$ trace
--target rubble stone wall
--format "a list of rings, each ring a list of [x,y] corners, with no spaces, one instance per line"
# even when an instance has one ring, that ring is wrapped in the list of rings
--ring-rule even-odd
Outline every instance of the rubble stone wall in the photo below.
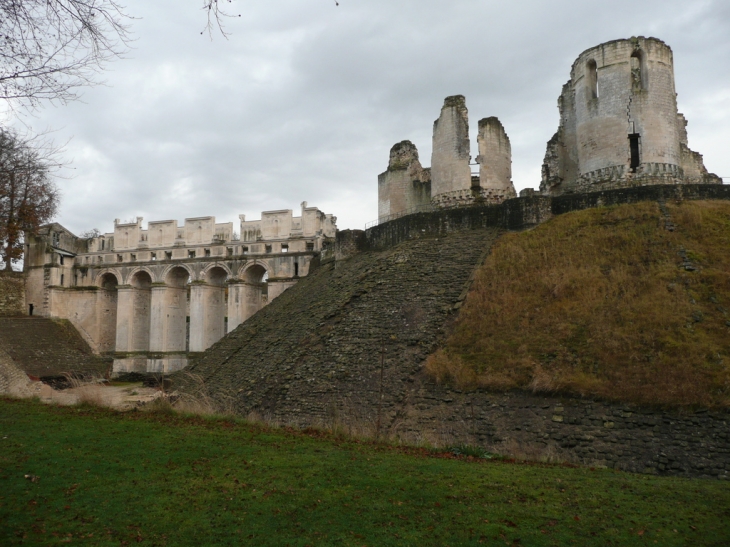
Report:
[[[19,272],[0,272],[0,316],[8,316],[27,315],[28,311],[26,308],[25,295],[25,276]]]

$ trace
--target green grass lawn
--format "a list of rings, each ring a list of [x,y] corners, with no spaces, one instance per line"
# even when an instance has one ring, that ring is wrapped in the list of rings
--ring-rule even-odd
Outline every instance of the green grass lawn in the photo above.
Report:
[[[0,545],[253,545],[257,546],[518,545],[594,545],[727,546],[730,542],[730,485],[722,482],[633,475],[607,470],[488,460],[460,461],[419,448],[401,448],[319,433],[271,429],[220,418],[185,417],[173,414],[134,412],[122,413],[91,407],[53,407],[34,402],[0,399]]]

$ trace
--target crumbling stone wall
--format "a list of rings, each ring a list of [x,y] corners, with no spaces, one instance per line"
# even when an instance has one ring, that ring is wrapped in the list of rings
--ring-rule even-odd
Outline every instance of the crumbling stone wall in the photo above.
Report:
[[[470,164],[470,148],[468,114],[464,96],[460,95],[446,97],[439,118],[434,122],[433,131],[433,141],[431,164],[432,186],[432,197],[438,204],[451,200],[462,201],[464,196],[470,195],[472,183]]]
[[[0,316],[9,316],[26,315],[28,312],[26,308],[25,295],[25,276],[19,272],[0,272]]]
[[[489,117],[479,121],[478,141],[479,153],[475,161],[480,165],[479,174],[479,185],[481,189],[481,197],[490,203],[499,203],[505,199],[516,197],[515,189],[512,182],[511,157],[511,144],[502,124],[497,117]]]
[[[663,42],[654,38],[639,37],[608,42],[584,51],[572,65],[570,81],[564,86],[559,100],[560,124],[558,131],[548,143],[542,170],[541,192],[553,195],[574,192],[589,192],[604,189],[656,184],[701,183],[722,183],[718,177],[707,172],[700,156],[687,148],[686,121],[677,111],[672,49]]]
[[[430,170],[423,168],[420,163],[416,146],[407,140],[396,144],[391,148],[388,167],[386,171],[378,176],[378,217],[380,222],[384,222],[399,215],[415,212],[429,207],[431,200],[431,183]]]
[[[730,410],[671,411],[572,398],[533,394],[525,392],[495,393],[480,392],[464,393],[431,383],[422,378],[415,378],[391,425],[393,431],[410,440],[425,438],[448,444],[468,443],[503,452],[511,451],[533,456],[548,455],[582,464],[604,466],[633,472],[707,478],[730,479]]]

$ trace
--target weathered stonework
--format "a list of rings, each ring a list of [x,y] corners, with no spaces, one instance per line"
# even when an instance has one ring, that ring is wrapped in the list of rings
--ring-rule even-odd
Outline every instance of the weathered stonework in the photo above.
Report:
[[[380,222],[384,222],[397,216],[426,209],[430,206],[431,196],[431,177],[430,170],[423,168],[420,163],[416,146],[409,141],[403,141],[391,147],[388,169],[378,176],[378,217]]]
[[[512,183],[511,156],[511,144],[502,124],[497,117],[489,117],[479,121],[479,131],[477,139],[479,148],[479,154],[475,161],[480,165],[479,176],[479,184],[482,191],[487,194],[486,201],[490,203],[499,203],[505,199],[516,197],[515,189]]]
[[[434,123],[431,169],[424,169],[419,162],[416,147],[409,140],[398,143],[391,149],[388,170],[378,176],[378,221],[374,224],[386,222],[404,215],[432,210],[483,204],[497,204],[516,195],[511,179],[511,145],[502,125],[496,117],[486,118],[480,121],[478,138],[479,154],[476,160],[480,167],[479,175],[471,173],[471,164],[468,115],[464,96],[457,95],[446,98],[439,117]]]
[[[464,96],[457,95],[446,98],[439,117],[434,123],[433,132],[431,167],[433,199],[437,202],[440,196],[447,196],[469,192],[472,185],[471,170],[469,164],[471,159],[470,150],[468,115]]]
[[[25,315],[27,312],[25,304],[25,276],[19,272],[6,272],[0,272],[0,317],[5,316],[12,316]]]
[[[541,192],[552,195],[658,184],[721,184],[721,178],[707,172],[700,155],[687,147],[686,119],[677,110],[672,51],[663,41],[653,38],[640,37],[608,42],[584,51],[572,65],[570,81],[565,84],[558,102],[560,124],[557,132],[548,143],[542,170]]]
[[[409,441],[427,440],[447,444],[469,443],[504,452],[516,449],[529,455],[552,454],[570,461],[649,473],[726,478],[730,469],[730,438],[727,411],[669,411],[521,392],[499,393],[478,392],[464,393],[432,383],[422,372],[423,361],[436,347],[467,294],[475,267],[481,264],[501,231],[527,229],[556,215],[591,207],[649,200],[730,199],[730,186],[712,184],[651,186],[552,197],[539,195],[505,200],[502,204],[446,209],[404,216],[366,230],[339,232],[333,255],[339,259],[326,261],[317,271],[200,356],[187,370],[202,377],[211,395],[234,404],[241,415],[253,412],[299,426],[336,424],[372,428],[380,421],[383,430]],[[173,378],[179,388],[193,390],[184,374]]]
[[[213,217],[189,218],[181,228],[175,220],[150,222],[144,230],[141,217],[131,223],[115,222],[114,232],[87,239],[78,238],[58,224],[45,226],[35,235],[29,235],[25,264],[27,279],[26,299],[38,316],[69,319],[96,353],[115,354],[115,371],[170,371],[185,367],[188,352],[201,352],[309,273],[319,256],[326,240],[336,236],[335,218],[305,204],[300,217],[293,217],[291,210],[263,212],[261,220],[249,221],[240,215],[241,237],[234,239],[232,223],[216,224]]]

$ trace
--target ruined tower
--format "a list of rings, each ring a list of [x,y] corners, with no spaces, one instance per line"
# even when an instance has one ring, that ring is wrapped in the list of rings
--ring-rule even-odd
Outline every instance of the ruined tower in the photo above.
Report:
[[[391,147],[388,169],[378,177],[378,207],[379,223],[402,215],[438,207],[466,206],[476,204],[497,204],[516,195],[511,179],[511,147],[509,139],[500,121],[495,117],[483,118],[479,123],[478,144],[479,154],[476,161],[479,166],[479,174],[473,174],[471,161],[468,116],[464,95],[446,97],[439,117],[433,124],[432,168],[423,168],[420,163],[416,146],[409,141],[403,141]]]
[[[541,192],[554,195],[653,184],[706,183],[721,183],[721,179],[705,170],[701,155],[690,150],[687,146],[685,119],[677,110],[672,51],[663,41],[653,38],[639,37],[608,42],[584,51],[573,64],[570,79],[564,86],[559,100],[560,122],[558,131],[548,143],[542,170]]]
[[[391,148],[388,167],[386,171],[378,175],[378,217],[381,222],[388,220],[392,217],[409,212],[417,212],[430,204],[431,196],[431,185],[430,170],[422,167],[420,163],[416,146],[407,140],[396,144]]]
[[[438,205],[443,205],[451,202],[455,204],[468,201],[471,195],[472,178],[470,164],[470,149],[468,115],[464,95],[446,97],[439,118],[434,122],[433,131],[431,168],[432,180],[432,195],[434,202]]]

